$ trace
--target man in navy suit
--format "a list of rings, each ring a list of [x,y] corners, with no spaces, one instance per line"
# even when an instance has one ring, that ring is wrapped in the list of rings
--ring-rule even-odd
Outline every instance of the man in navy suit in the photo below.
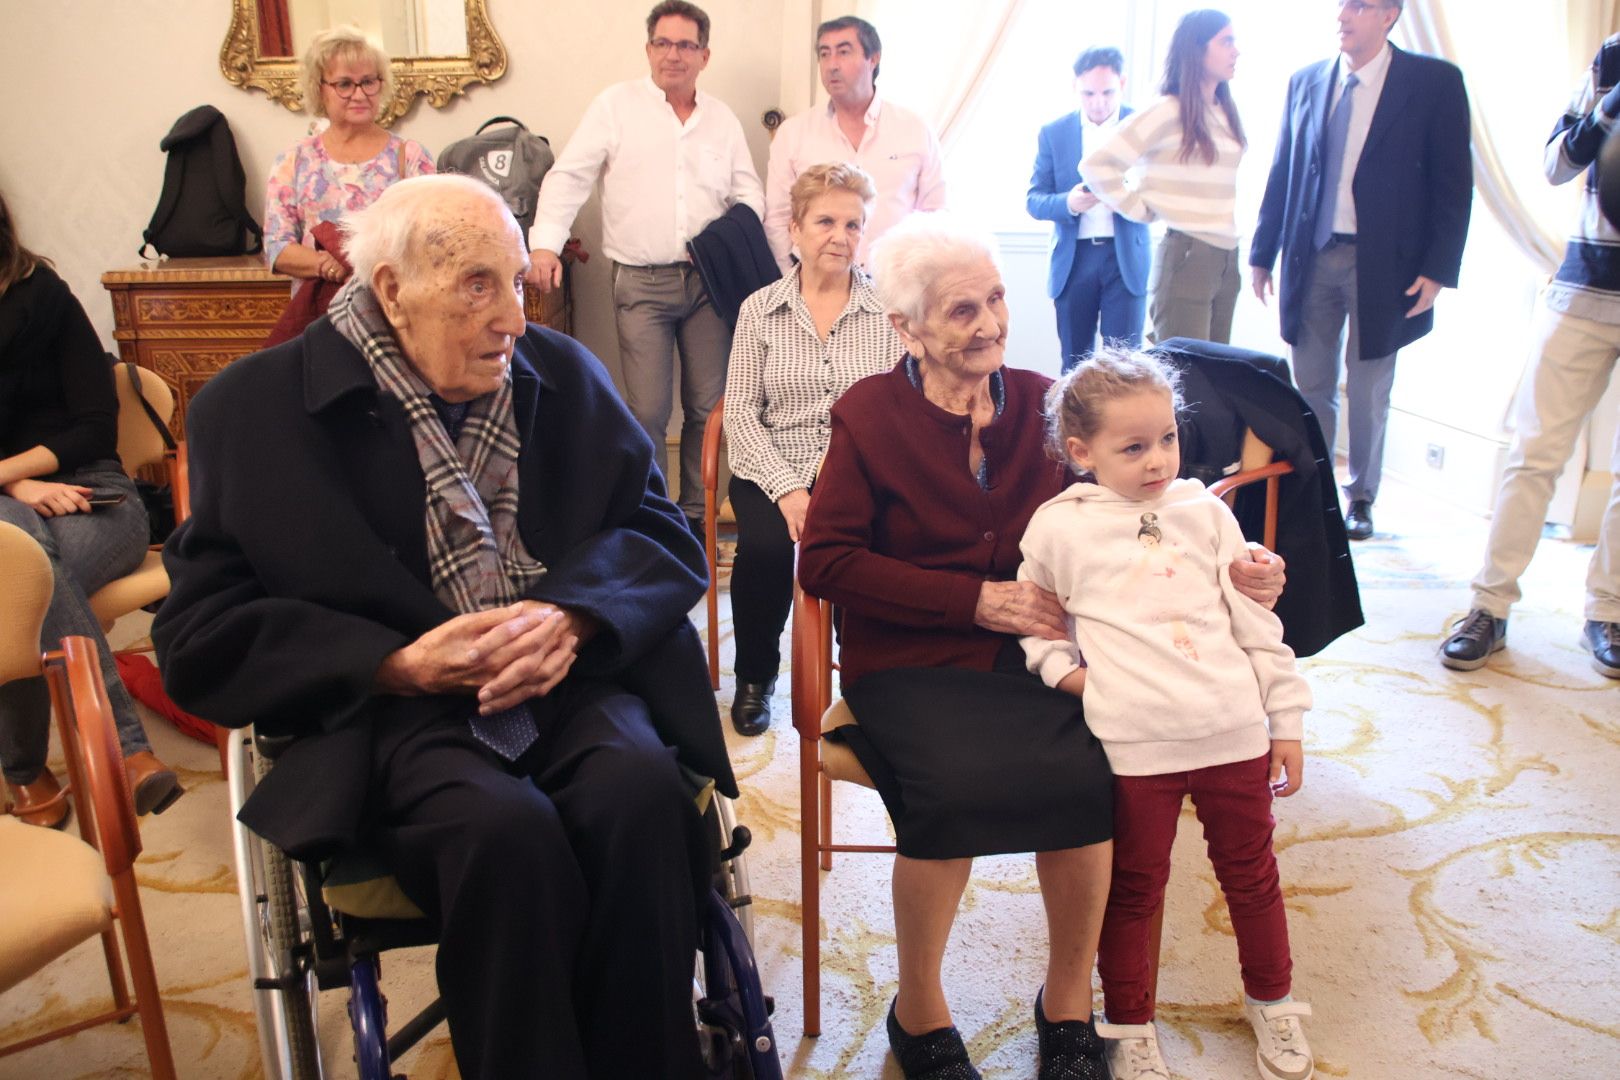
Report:
[[[1359,541],[1373,535],[1371,508],[1378,491],[1396,351],[1432,330],[1434,300],[1442,287],[1456,287],[1470,214],[1472,183],[1468,100],[1461,73],[1453,64],[1390,46],[1387,36],[1402,12],[1402,0],[1341,0],[1338,12],[1340,55],[1297,71],[1292,78],[1277,148],[1251,247],[1252,286],[1264,304],[1279,248],[1283,258],[1279,296],[1281,335],[1291,345],[1294,380],[1320,421],[1327,446],[1335,444],[1341,350],[1347,358],[1346,386],[1349,435],[1348,534]]]
[[[1091,350],[1099,328],[1105,341],[1117,339],[1134,348],[1140,345],[1146,305],[1145,295],[1150,261],[1147,226],[1112,212],[1079,180],[1078,167],[1086,137],[1102,139],[1132,110],[1119,105],[1124,86],[1122,53],[1114,47],[1089,48],[1075,61],[1074,74],[1081,107],[1042,127],[1026,207],[1032,217],[1053,222],[1048,294],[1054,299],[1064,370],[1070,369]]]

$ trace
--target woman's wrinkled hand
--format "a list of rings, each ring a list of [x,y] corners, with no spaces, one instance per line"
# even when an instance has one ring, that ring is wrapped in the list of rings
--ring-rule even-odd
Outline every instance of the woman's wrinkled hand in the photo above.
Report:
[[[991,631],[1021,636],[1033,636],[1051,640],[1066,640],[1068,636],[1065,614],[1055,594],[1026,581],[995,582],[987,581],[982,584],[974,615],[975,624]]]
[[[1255,543],[1249,543],[1246,555],[1233,560],[1230,566],[1230,574],[1233,586],[1237,591],[1269,609],[1273,608],[1282,594],[1286,580],[1286,565],[1282,557]]]
[[[48,518],[74,513],[89,512],[91,508],[88,499],[92,489],[82,486],[28,478],[15,481],[5,488],[5,493],[27,506],[41,516]]]

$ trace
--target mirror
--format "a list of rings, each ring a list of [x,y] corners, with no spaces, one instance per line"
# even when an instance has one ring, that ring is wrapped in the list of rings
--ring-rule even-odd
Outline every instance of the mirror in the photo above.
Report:
[[[506,51],[489,20],[484,0],[231,0],[232,20],[219,58],[225,79],[245,89],[260,89],[291,111],[303,111],[298,58],[314,33],[328,26],[351,22],[380,42],[390,58],[397,91],[377,119],[386,127],[409,110],[417,95],[426,96],[434,107],[441,107],[474,82],[492,82],[506,72]]]

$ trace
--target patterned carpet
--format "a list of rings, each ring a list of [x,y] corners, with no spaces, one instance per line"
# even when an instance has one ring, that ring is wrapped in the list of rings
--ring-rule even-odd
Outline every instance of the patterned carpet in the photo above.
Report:
[[[1412,1077],[1563,1078],[1620,1076],[1620,708],[1620,684],[1594,674],[1578,644],[1581,584],[1589,547],[1544,542],[1512,624],[1509,651],[1478,673],[1449,673],[1434,660],[1438,636],[1467,603],[1466,580],[1483,545],[1483,523],[1395,489],[1379,505],[1380,535],[1355,549],[1369,625],[1304,665],[1318,700],[1307,721],[1306,788],[1279,806],[1279,850],[1294,942],[1296,996],[1316,1007],[1309,1029],[1323,1077],[1386,1080]],[[756,837],[750,860],[762,976],[778,1002],[775,1025],[791,1077],[899,1077],[887,1054],[882,1019],[896,979],[886,856],[844,855],[824,878],[823,1037],[803,1039],[798,920],[796,740],[786,722],[788,679],[782,679],[771,733],[731,744],[745,793],[738,811]],[[141,878],[174,1047],[184,1077],[248,1078],[259,1075],[225,822],[225,792],[210,749],[162,728],[153,735],[163,756],[184,767],[189,796],[147,826]],[[1044,928],[1030,857],[982,859],[971,882],[946,963],[955,1017],[987,1078],[1021,1080],[1035,1075],[1031,1002],[1043,970]],[[1254,1077],[1252,1039],[1239,1016],[1235,951],[1226,916],[1189,810],[1175,851],[1158,1013],[1164,1054],[1177,1078]],[[0,1042],[34,1029],[36,1015],[55,1022],[94,1011],[105,983],[93,945],[57,969],[0,996]],[[0,1061],[0,1077],[123,1077],[146,1073],[138,1029],[128,1024]],[[420,953],[389,958],[384,977],[397,1018],[430,992],[431,959]],[[840,790],[839,834],[882,838],[887,828],[875,795]],[[417,1080],[456,1075],[442,1031],[399,1066]],[[325,1001],[323,1044],[344,1056],[340,1003]]]

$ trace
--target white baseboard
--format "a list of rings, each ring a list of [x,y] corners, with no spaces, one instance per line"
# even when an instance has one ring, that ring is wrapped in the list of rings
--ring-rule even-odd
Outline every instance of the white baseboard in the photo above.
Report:
[[[1492,512],[1506,457],[1508,442],[1462,430],[1394,407],[1389,414],[1384,465],[1385,472],[1434,497],[1475,514],[1487,516]]]

